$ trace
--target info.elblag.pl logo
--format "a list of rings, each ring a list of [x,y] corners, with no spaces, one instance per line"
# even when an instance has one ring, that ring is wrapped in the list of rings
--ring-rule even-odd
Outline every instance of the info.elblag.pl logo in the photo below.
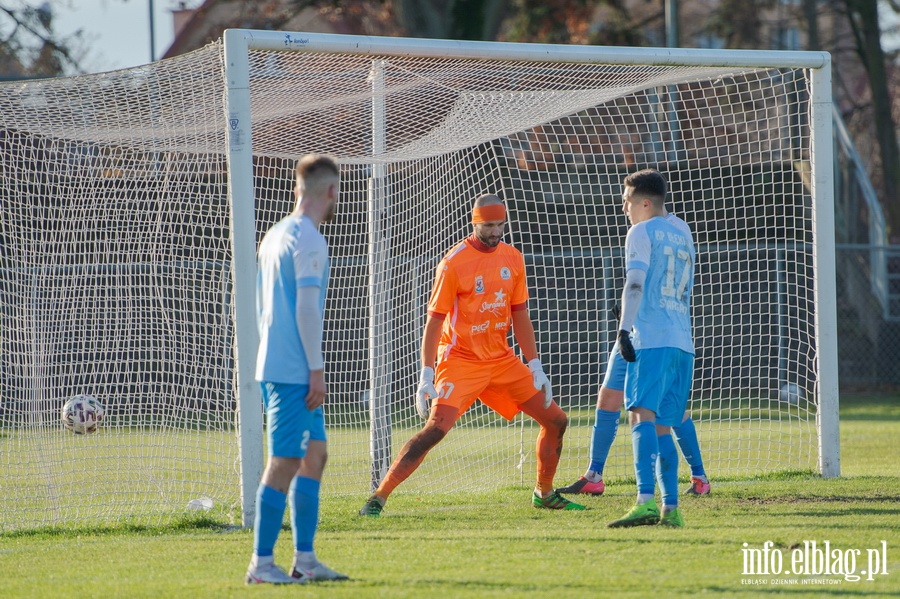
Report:
[[[742,578],[742,584],[839,584],[843,582],[874,581],[877,577],[887,575],[887,542],[882,540],[880,547],[862,549],[833,547],[828,540],[820,543],[814,540],[806,540],[785,550],[776,547],[774,542],[766,541],[761,548],[754,548],[743,542],[743,576],[780,577],[785,578]],[[838,576],[843,578],[822,578]]]

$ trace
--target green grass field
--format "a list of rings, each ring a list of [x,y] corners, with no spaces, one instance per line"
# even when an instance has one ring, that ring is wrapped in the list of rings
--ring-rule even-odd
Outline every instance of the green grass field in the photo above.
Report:
[[[841,398],[842,478],[825,480],[810,474],[793,473],[743,480],[713,478],[713,496],[681,501],[687,527],[681,531],[655,528],[607,529],[604,524],[625,512],[634,501],[634,486],[624,481],[611,484],[603,497],[585,499],[589,511],[559,513],[530,508],[530,485],[477,494],[418,494],[398,488],[380,520],[355,516],[366,496],[324,499],[316,550],[323,561],[354,578],[348,582],[292,587],[246,587],[242,580],[252,546],[252,534],[200,519],[162,528],[130,527],[52,532],[14,532],[0,537],[0,597],[232,597],[236,596],[421,597],[534,597],[661,596],[702,593],[717,597],[751,597],[780,592],[795,597],[851,596],[900,597],[900,466],[897,462],[900,433],[900,395]],[[814,575],[816,564],[802,553],[814,540],[820,550],[827,540],[833,568],[846,572],[852,566],[860,581],[843,575]],[[744,574],[749,549],[761,554],[767,540],[772,542],[765,561],[775,567],[777,555],[783,558],[781,575]],[[278,562],[288,565],[291,553],[290,532],[286,529],[275,552]],[[810,575],[786,575],[794,557],[810,568]],[[872,559],[878,574],[861,574]]]

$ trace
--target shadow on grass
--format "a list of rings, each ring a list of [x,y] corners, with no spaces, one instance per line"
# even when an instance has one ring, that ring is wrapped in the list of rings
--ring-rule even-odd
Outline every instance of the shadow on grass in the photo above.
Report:
[[[845,421],[900,421],[900,395],[891,394],[883,395],[860,395],[842,394],[840,400],[840,420]]]
[[[19,530],[3,533],[3,538],[18,538],[39,537],[56,538],[86,536],[140,535],[149,536],[193,531],[216,532],[228,532],[240,530],[239,526],[224,523],[206,515],[185,515],[169,524],[156,526],[152,525],[121,523],[114,526],[76,527],[54,526]]]

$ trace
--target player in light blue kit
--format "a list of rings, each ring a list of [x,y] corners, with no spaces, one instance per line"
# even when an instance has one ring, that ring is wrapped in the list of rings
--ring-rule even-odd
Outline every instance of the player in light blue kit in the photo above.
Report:
[[[267,583],[283,584],[348,578],[319,562],[313,549],[313,539],[318,525],[320,485],[327,457],[323,405],[327,392],[322,348],[324,309],[329,270],[328,245],[318,229],[321,222],[332,220],[339,191],[339,168],[331,157],[312,154],[303,157],[297,163],[295,193],[296,205],[292,213],[273,226],[264,237],[258,252],[257,307],[260,342],[257,359],[256,379],[260,382],[267,420],[268,461],[258,489],[254,527],[254,551],[246,577],[247,584]],[[289,502],[295,554],[290,576],[274,564],[274,549]]]
[[[556,492],[567,494],[587,494],[595,496],[602,495],[605,490],[605,484],[603,480],[603,470],[618,429],[621,408],[624,404],[624,396],[626,373],[626,363],[619,352],[617,344],[613,344],[609,353],[606,372],[598,394],[594,427],[592,431],[590,450],[590,461],[585,473],[569,486],[558,488]],[[697,496],[710,495],[711,487],[705,471],[696,430],[693,419],[686,413],[683,421],[680,425],[673,427],[673,434],[684,457],[691,469],[691,484],[683,494]],[[689,230],[688,225],[674,214],[668,213],[664,217],[676,226]],[[620,308],[618,305],[612,312],[617,323],[620,319]]]
[[[678,505],[677,474],[679,458],[670,429],[682,423],[692,381],[694,352],[690,314],[690,299],[694,276],[695,251],[691,230],[680,221],[667,220],[664,206],[667,190],[666,181],[657,170],[646,169],[629,175],[624,181],[623,210],[632,224],[625,241],[625,279],[618,336],[619,353],[628,364],[625,385],[625,407],[629,411],[638,495],[636,505],[622,518],[609,523],[609,527],[618,527],[657,524],[680,527],[684,524]],[[662,514],[657,506],[654,495],[657,479],[659,483],[663,505]]]
[[[584,474],[569,486],[555,489],[560,494],[582,494],[596,496],[602,495],[605,490],[603,471],[610,451],[617,434],[620,416],[620,411],[624,404],[626,369],[627,364],[618,351],[618,347],[615,342],[610,350],[605,376],[599,391],[596,407],[595,423],[592,431],[589,457],[590,461]],[[695,425],[693,420],[687,412],[681,425],[673,427],[672,432],[683,455],[691,470],[690,484],[683,494],[694,496],[705,496],[711,494],[711,486],[704,467]],[[618,325],[619,315],[616,309],[616,320]]]

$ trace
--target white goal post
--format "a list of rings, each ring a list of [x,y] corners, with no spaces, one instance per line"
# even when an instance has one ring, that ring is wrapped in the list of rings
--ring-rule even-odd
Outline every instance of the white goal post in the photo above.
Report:
[[[333,154],[343,169],[337,218],[322,229],[331,247],[331,280],[326,308],[325,350],[330,394],[325,408],[330,457],[322,492],[366,496],[402,445],[420,426],[413,399],[428,291],[440,257],[468,232],[471,200],[487,191],[504,197],[509,213],[508,241],[524,253],[539,352],[569,424],[556,482],[572,482],[586,467],[596,396],[613,336],[610,309],[621,293],[625,219],[621,212],[621,180],[634,169],[654,166],[666,174],[672,190],[669,207],[694,227],[698,259],[693,311],[697,356],[691,402],[707,469],[713,478],[739,478],[775,471],[815,471],[826,477],[839,476],[838,406],[830,56],[826,53],[624,48],[390,38],[229,29],[222,40],[193,53],[133,69],[98,75],[0,85],[0,217],[0,532],[17,528],[119,522],[167,522],[185,513],[191,500],[211,498],[215,514],[249,527],[265,456],[262,410],[254,373],[257,338],[255,315],[256,246],[267,228],[291,210],[294,161],[308,151]],[[522,415],[508,423],[477,403],[398,492],[456,492],[533,484],[536,427]],[[64,430],[58,413],[66,398],[93,394],[107,410],[97,434],[76,436]],[[633,477],[628,428],[622,426],[606,467],[609,480]]]

